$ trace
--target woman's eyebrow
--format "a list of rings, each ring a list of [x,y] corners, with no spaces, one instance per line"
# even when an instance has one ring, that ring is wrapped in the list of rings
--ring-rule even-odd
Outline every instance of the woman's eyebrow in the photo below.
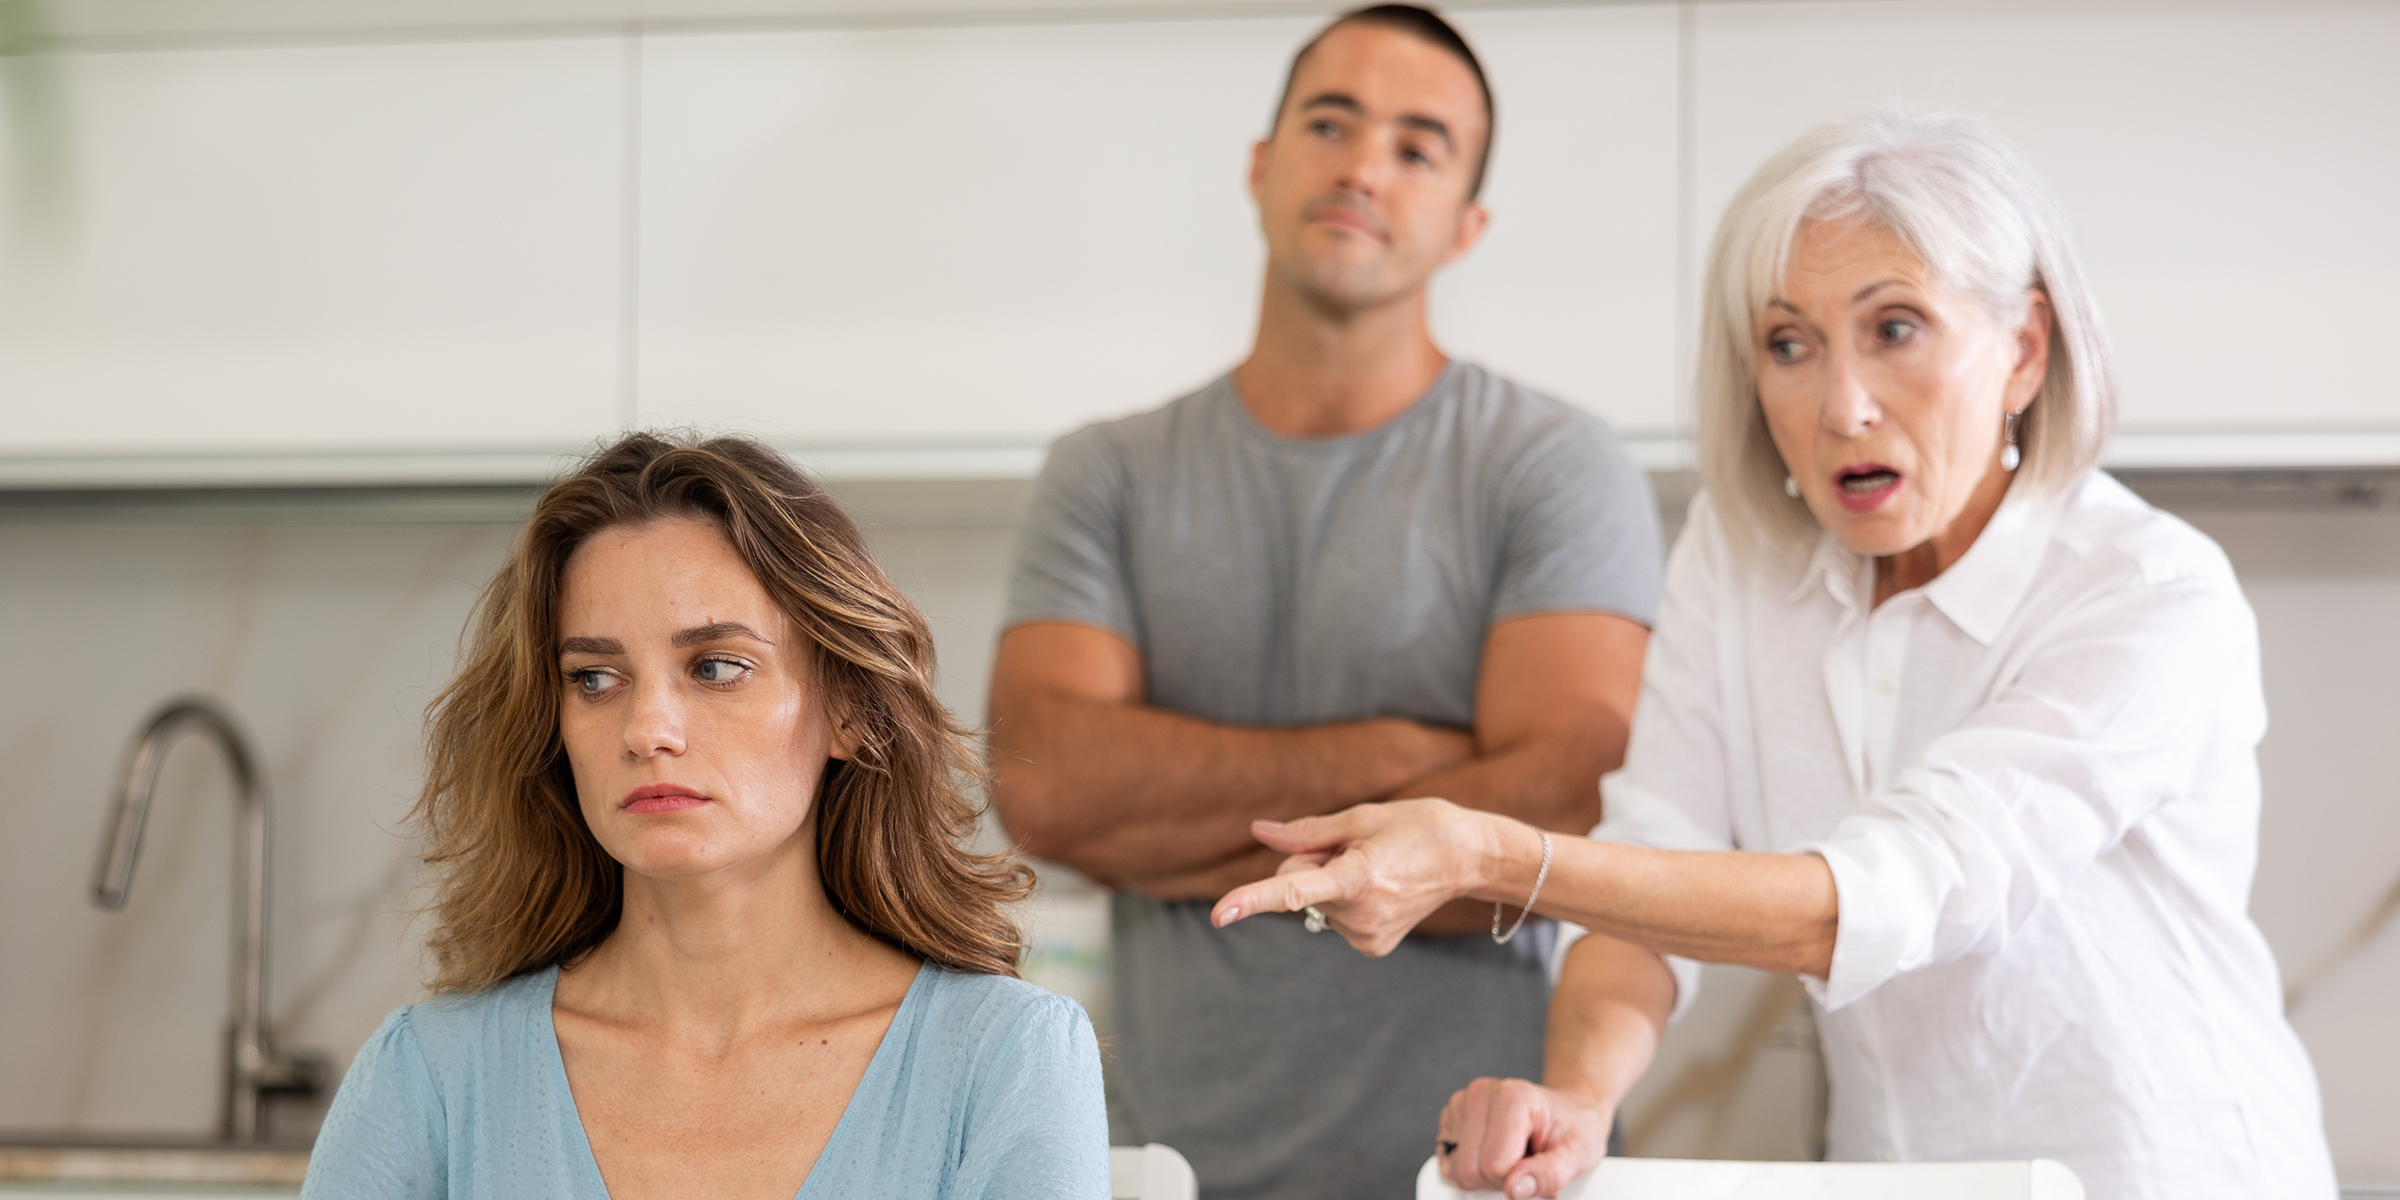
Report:
[[[734,622],[714,622],[709,624],[678,631],[671,640],[671,644],[678,647],[686,647],[736,637],[745,637],[771,647],[774,643],[746,625]]]
[[[1854,305],[1863,302],[1880,290],[1907,282],[1898,278],[1887,278],[1871,284],[1863,288],[1854,295],[1853,300]]]
[[[622,643],[613,638],[583,637],[566,637],[560,644],[560,655],[582,653],[605,655],[622,655],[624,651]]]

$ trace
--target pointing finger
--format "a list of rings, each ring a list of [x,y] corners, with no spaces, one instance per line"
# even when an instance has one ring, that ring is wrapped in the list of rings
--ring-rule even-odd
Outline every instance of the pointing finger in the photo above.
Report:
[[[1342,899],[1346,890],[1344,882],[1330,867],[1312,867],[1248,884],[1227,893],[1212,910],[1211,923],[1221,928],[1245,917],[1263,912],[1297,912],[1311,905],[1321,905]]]

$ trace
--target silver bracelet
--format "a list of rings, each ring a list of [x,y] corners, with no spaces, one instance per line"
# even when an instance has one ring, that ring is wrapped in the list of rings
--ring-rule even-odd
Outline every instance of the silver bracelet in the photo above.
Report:
[[[1541,838],[1543,846],[1543,858],[1531,892],[1515,923],[1504,933],[1500,930],[1504,907],[1501,902],[1495,902],[1495,910],[1492,924],[1492,936],[1496,944],[1505,945],[1513,938],[1529,916],[1545,881],[1552,862],[1552,840],[1547,831],[1537,828],[1536,832]]]

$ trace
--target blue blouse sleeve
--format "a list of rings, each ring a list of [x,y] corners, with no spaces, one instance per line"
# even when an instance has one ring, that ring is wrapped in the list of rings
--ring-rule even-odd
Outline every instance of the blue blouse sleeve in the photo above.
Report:
[[[1078,1004],[1051,994],[1030,1006],[1007,1038],[986,1059],[974,1086],[974,1122],[969,1129],[962,1166],[947,1200],[1108,1200],[1110,1193],[1107,1122],[1097,1044],[1090,1022]]]
[[[353,1059],[315,1142],[301,1193],[304,1200],[443,1200],[447,1196],[445,1129],[441,1095],[409,1020],[408,1008],[394,1011]]]

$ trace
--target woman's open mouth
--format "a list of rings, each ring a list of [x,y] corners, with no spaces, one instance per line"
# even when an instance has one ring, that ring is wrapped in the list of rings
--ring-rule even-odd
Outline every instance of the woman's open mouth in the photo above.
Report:
[[[1836,475],[1836,494],[1845,509],[1854,513],[1867,513],[1879,507],[1895,494],[1902,478],[1899,472],[1881,464],[1869,463],[1846,468]]]

